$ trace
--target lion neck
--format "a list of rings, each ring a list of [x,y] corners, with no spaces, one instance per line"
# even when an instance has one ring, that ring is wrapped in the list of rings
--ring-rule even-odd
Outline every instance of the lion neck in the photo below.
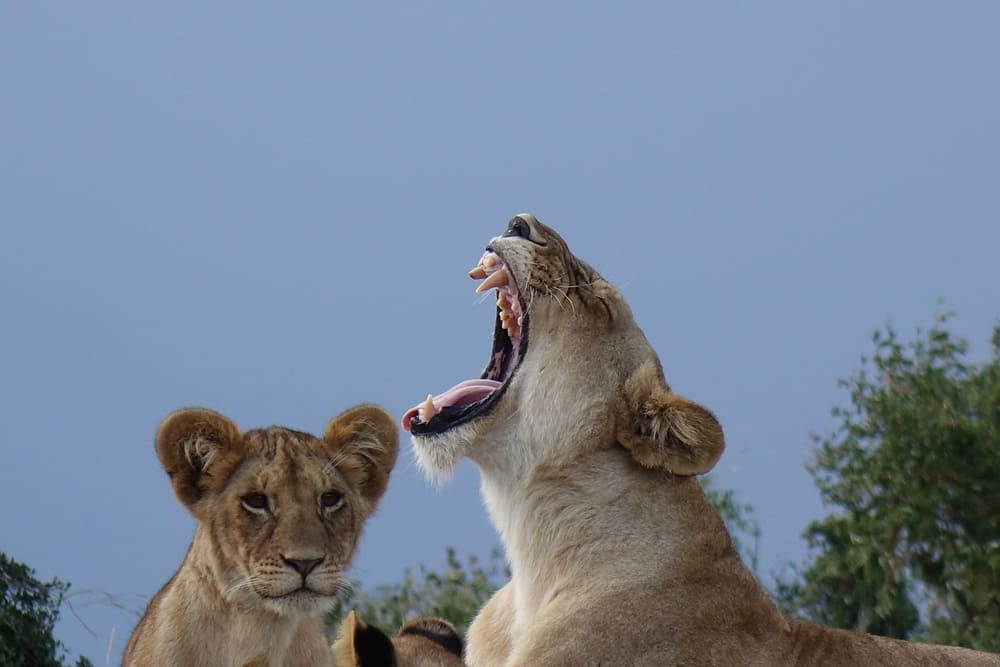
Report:
[[[483,498],[494,525],[500,533],[511,565],[519,618],[531,617],[547,596],[567,581],[588,581],[591,589],[609,581],[617,588],[662,582],[665,576],[712,566],[688,556],[696,552],[726,557],[734,553],[726,531],[708,503],[697,481],[639,467],[617,442],[615,426],[623,384],[637,367],[657,357],[627,310],[595,323],[564,309],[560,315],[574,326],[543,327],[532,321],[529,350],[509,390],[507,413],[489,433],[480,433],[472,456],[481,472]],[[640,563],[657,563],[657,570],[634,566]],[[635,535],[636,526],[642,526],[643,540]]]
[[[559,591],[584,586],[590,595],[663,586],[674,592],[692,581],[699,581],[723,559],[738,561],[727,533],[706,499],[696,479],[675,477],[663,472],[638,468],[624,449],[612,444],[587,452],[570,461],[541,464],[519,482],[486,471],[482,475],[482,494],[491,517],[502,536],[511,568],[518,626],[529,623]],[[748,585],[741,576],[736,588]]]

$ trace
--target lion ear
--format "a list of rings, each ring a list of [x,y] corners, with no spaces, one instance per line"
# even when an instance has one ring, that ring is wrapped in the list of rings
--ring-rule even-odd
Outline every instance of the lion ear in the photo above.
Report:
[[[618,441],[629,450],[636,461],[645,467],[663,469],[675,475],[689,476],[706,473],[714,467],[724,450],[724,438],[721,426],[713,414],[702,406],[672,393],[666,383],[658,366],[650,362],[641,367],[625,384],[625,406],[618,425]]]
[[[366,624],[359,618],[357,611],[352,610],[343,620],[336,640],[332,647],[336,667],[393,667],[397,665],[394,649],[390,638],[377,628]]]
[[[463,641],[455,627],[449,622],[439,618],[431,617],[421,617],[406,623],[397,633],[397,637],[413,636],[422,638],[433,642],[449,653],[461,659],[463,652]]]
[[[324,432],[323,440],[330,449],[337,468],[355,487],[360,489],[364,497],[370,502],[372,510],[385,491],[391,471],[395,463],[398,449],[398,433],[395,421],[386,411],[375,405],[364,404],[348,409],[329,423]]]
[[[168,475],[175,494],[179,501],[197,516],[197,504],[206,493],[216,491],[223,487],[233,469],[233,455],[242,449],[243,437],[238,427],[225,417],[213,411],[200,408],[189,408],[173,412],[159,426],[156,437],[156,449],[162,466]]]

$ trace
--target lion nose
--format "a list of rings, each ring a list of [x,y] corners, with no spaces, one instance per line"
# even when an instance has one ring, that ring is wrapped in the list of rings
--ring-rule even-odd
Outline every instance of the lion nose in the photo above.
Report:
[[[303,559],[287,558],[282,556],[284,562],[299,572],[301,576],[305,577],[319,565],[325,558],[309,559]]]

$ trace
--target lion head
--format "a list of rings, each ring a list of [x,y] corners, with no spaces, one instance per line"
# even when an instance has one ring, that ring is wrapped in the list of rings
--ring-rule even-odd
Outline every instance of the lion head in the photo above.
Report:
[[[583,447],[606,447],[616,443],[628,449],[638,463],[680,475],[700,474],[712,468],[724,449],[721,427],[708,410],[671,392],[657,358],[619,291],[570,251],[562,237],[526,212],[512,218],[503,234],[491,240],[470,276],[482,281],[477,291],[494,290],[497,298],[492,349],[485,369],[478,379],[468,380],[411,408],[402,418],[402,427],[411,433],[420,466],[431,478],[446,477],[465,455],[484,469],[502,467],[516,474],[572,445],[575,454]]]
[[[237,606],[262,606],[278,614],[319,613],[331,608],[342,585],[342,576],[355,551],[363,525],[384,493],[397,453],[397,433],[392,419],[380,408],[366,404],[348,410],[328,423],[322,438],[286,428],[273,427],[242,432],[233,422],[211,410],[196,408],[174,412],[161,423],[156,438],[156,449],[177,498],[198,521],[192,552],[198,551],[196,561],[209,570],[204,579],[218,587],[224,599]]]

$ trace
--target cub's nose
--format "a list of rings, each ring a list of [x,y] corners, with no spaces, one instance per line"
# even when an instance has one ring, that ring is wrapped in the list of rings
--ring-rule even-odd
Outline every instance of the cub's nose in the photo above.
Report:
[[[297,571],[301,576],[305,577],[319,565],[325,558],[309,559],[303,559],[287,558],[282,556],[283,561]]]

